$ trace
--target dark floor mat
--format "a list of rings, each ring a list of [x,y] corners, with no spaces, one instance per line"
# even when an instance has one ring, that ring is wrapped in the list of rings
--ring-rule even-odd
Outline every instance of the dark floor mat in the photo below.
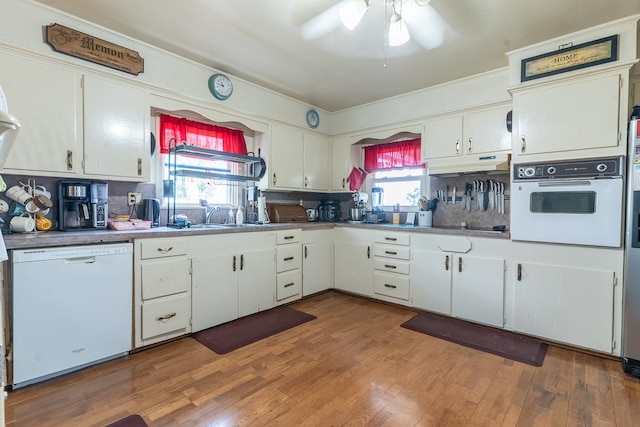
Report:
[[[140,415],[130,415],[105,427],[149,427],[144,420]]]
[[[401,325],[402,327],[446,340],[469,347],[534,366],[542,366],[547,348],[547,344],[526,336],[481,325],[455,318],[429,313],[421,313]]]
[[[200,331],[192,335],[193,338],[218,354],[224,354],[291,328],[314,319],[316,317],[286,306],[276,308],[250,315],[225,324]]]

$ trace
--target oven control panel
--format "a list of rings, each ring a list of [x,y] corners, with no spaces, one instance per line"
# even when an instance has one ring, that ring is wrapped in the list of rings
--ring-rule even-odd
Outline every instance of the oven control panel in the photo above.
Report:
[[[566,161],[539,163],[514,164],[514,180],[539,180],[559,178],[583,178],[622,177],[624,164],[624,157],[615,157],[613,158],[606,158]]]

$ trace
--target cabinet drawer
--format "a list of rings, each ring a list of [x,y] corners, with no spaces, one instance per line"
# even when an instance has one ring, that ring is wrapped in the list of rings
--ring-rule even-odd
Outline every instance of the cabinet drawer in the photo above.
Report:
[[[278,246],[276,249],[276,254],[277,262],[276,260],[277,273],[278,273],[294,269],[298,269],[301,268],[302,257],[301,254],[302,249],[300,244],[296,244],[292,245],[288,245]]]
[[[409,233],[405,233],[383,232],[377,231],[375,234],[375,242],[388,244],[408,246],[410,245],[410,237],[411,237]]]
[[[387,245],[376,244],[374,247],[374,255],[377,257],[382,257],[398,259],[405,260],[410,260],[410,247],[402,247]]]
[[[141,249],[141,259],[149,259],[185,255],[187,251],[187,244],[185,238],[163,238],[161,239],[150,239],[141,241],[140,247]]]
[[[374,261],[375,269],[377,270],[391,272],[389,273],[403,274],[407,275],[410,274],[410,262],[392,260],[390,259],[376,258]]]
[[[374,275],[374,292],[377,294],[384,295],[404,300],[409,300],[409,277],[380,272],[376,271]]]
[[[188,290],[190,282],[190,261],[185,259],[179,259],[177,260],[163,260],[155,262],[148,262],[141,265],[141,273],[142,295],[143,300],[147,300],[159,297],[185,292]]]
[[[290,230],[285,230],[277,231],[276,236],[276,242],[279,246],[281,244],[296,243],[300,242],[302,231],[301,229],[292,229]]]
[[[276,282],[276,298],[278,301],[297,295],[301,294],[302,286],[302,278],[301,269],[293,270],[283,273],[277,274]]]
[[[148,302],[142,305],[142,339],[145,340],[157,336],[163,335],[182,330],[186,333],[190,332],[190,295],[185,293],[171,297]]]

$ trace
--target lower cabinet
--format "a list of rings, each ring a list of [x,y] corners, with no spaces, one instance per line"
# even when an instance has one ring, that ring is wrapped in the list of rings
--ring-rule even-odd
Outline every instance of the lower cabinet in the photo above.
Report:
[[[414,306],[421,309],[446,315],[451,314],[452,254],[440,252],[419,250],[414,249],[412,252],[410,285]]]
[[[372,243],[336,240],[334,244],[334,285],[336,289],[347,291],[366,296],[373,296],[373,258]]]
[[[317,230],[303,231],[302,236],[302,295],[306,296],[326,290],[331,288],[333,283],[332,252],[332,229],[325,229],[323,230]]]
[[[194,332],[227,322],[238,318],[238,282],[237,255],[233,254],[215,256],[192,259],[192,311],[193,315],[192,328]]]
[[[135,240],[134,249],[134,346],[139,347],[156,343],[191,332],[191,261],[186,257],[187,251],[186,239],[176,238],[149,239]]]
[[[281,304],[301,298],[302,294],[302,250],[300,242],[302,232],[301,228],[291,230],[283,230],[276,233],[276,303]]]
[[[514,261],[514,327],[516,331],[608,353],[612,353],[613,345],[614,293],[617,279],[614,271],[594,270],[554,265],[529,263]]]

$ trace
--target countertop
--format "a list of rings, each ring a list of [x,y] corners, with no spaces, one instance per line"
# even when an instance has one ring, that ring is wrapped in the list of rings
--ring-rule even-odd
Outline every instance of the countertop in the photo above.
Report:
[[[499,232],[486,229],[466,229],[455,227],[422,227],[400,224],[377,224],[345,222],[336,222],[273,223],[261,225],[245,225],[241,226],[225,225],[214,227],[200,228],[196,226],[190,228],[158,227],[145,230],[129,230],[123,231],[111,230],[55,231],[24,233],[18,233],[3,235],[6,248],[9,250],[14,249],[26,249],[40,247],[47,247],[104,243],[110,243],[130,241],[134,239],[147,238],[221,234],[293,229],[297,228],[308,229],[323,229],[335,227],[349,227],[366,229],[389,230],[421,233],[458,235],[510,239],[510,232]]]

